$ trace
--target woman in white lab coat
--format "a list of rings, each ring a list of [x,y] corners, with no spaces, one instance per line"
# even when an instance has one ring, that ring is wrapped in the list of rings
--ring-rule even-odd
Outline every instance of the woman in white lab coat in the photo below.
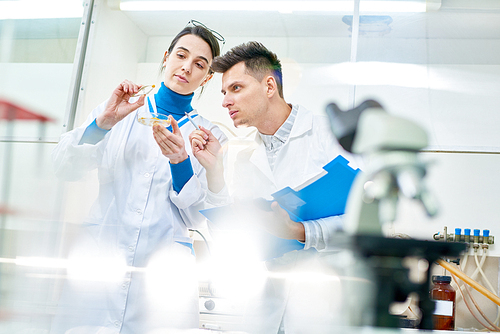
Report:
[[[77,332],[144,333],[161,328],[198,328],[198,285],[194,270],[194,258],[189,230],[204,227],[205,221],[199,210],[204,208],[207,191],[206,172],[196,159],[190,159],[192,152],[187,138],[196,127],[184,117],[187,111],[196,124],[210,130],[222,144],[228,140],[220,129],[198,114],[190,105],[194,91],[208,82],[213,74],[210,67],[212,60],[221,53],[218,40],[223,40],[221,35],[192,20],[173,40],[162,61],[164,81],[155,96],[134,98],[141,86],[126,80],[115,89],[109,99],[93,110],[83,125],[63,135],[53,153],[56,174],[68,180],[77,180],[90,170],[97,169],[99,181],[99,196],[83,226],[83,233],[72,246],[68,260],[68,277],[52,328],[53,333]],[[172,124],[168,129],[159,125],[145,126],[137,121],[137,114],[146,110],[167,114]]]

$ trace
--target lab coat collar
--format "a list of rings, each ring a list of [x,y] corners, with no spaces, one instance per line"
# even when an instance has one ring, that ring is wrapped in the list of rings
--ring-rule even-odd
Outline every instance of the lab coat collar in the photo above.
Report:
[[[302,135],[308,131],[312,130],[313,124],[313,113],[300,105],[293,105],[292,107],[298,109],[297,116],[296,118],[290,134],[289,139],[292,138],[298,137]]]
[[[253,151],[250,158],[250,162],[256,166],[270,181],[275,182],[273,172],[270,167],[268,161],[265,146],[259,134],[260,133],[256,133],[255,140],[256,145],[252,147]],[[293,138],[299,137],[308,131],[312,129],[313,123],[313,113],[303,107],[299,105],[294,105],[291,107],[299,109],[296,118],[286,144]]]
[[[265,146],[258,132],[257,132],[255,136],[255,142],[252,146],[253,151],[250,157],[250,162],[256,166],[270,181],[274,183],[274,176],[269,164],[268,160]]]

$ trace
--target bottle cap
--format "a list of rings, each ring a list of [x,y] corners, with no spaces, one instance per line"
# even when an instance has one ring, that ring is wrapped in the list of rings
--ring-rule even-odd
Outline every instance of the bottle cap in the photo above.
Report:
[[[451,281],[451,276],[441,276],[436,275],[432,276],[432,282],[435,283],[437,282],[442,283],[450,283]]]

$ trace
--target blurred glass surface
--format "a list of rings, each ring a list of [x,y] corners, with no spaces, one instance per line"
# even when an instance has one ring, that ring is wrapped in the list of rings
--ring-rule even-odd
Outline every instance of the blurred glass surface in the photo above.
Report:
[[[51,307],[55,306],[54,275],[58,273],[52,269],[44,268],[42,261],[36,260],[27,265],[17,262],[21,258],[58,258],[61,239],[60,236],[62,225],[60,221],[61,185],[53,174],[50,153],[55,144],[0,142],[0,153],[2,157],[0,167],[1,176],[0,219],[0,234],[1,238],[0,251],[0,327],[0,333],[13,333],[29,329],[47,329],[51,316]]]
[[[500,88],[500,61],[496,56],[500,49],[500,10],[497,3],[485,1],[472,2],[454,1],[441,1],[440,9],[422,13],[391,13],[380,16],[360,16],[359,37],[355,62],[350,69],[352,83],[356,86],[355,98],[358,103],[373,96],[390,112],[414,120],[424,127],[429,134],[429,150],[454,151],[499,152],[497,124],[500,120],[500,114],[493,111],[500,102],[500,97],[497,93]]]
[[[0,1],[0,310],[0,333],[18,333],[23,332],[44,333],[48,331],[57,299],[55,278],[59,274],[57,269],[45,267],[41,259],[57,258],[60,254],[61,233],[64,229],[60,219],[62,185],[54,176],[50,154],[62,131],[68,102],[73,72],[73,67],[83,12],[83,1],[69,0],[64,3],[52,0],[32,2],[24,1]],[[23,265],[21,258],[36,259]]]
[[[12,128],[8,134],[4,131],[0,131],[0,140],[12,140],[57,141],[62,129],[68,101],[74,61],[83,10],[82,1],[74,0],[68,0],[67,3],[76,3],[80,8],[80,17],[66,17],[22,19],[0,19],[0,101],[6,101],[30,111],[37,116],[48,118],[42,131],[38,120],[25,120],[15,117],[10,123]],[[45,1],[47,10],[55,11],[53,1]],[[32,6],[29,2],[17,1],[25,6],[25,12],[29,13],[28,8]],[[0,10],[6,10],[3,6],[10,1],[0,1]],[[5,120],[1,120],[1,125],[5,127]]]
[[[172,37],[191,19],[195,19],[220,32],[228,40],[223,51],[249,40],[260,40],[280,57],[283,64],[285,97],[288,102],[302,104],[317,113],[322,113],[327,103],[335,102],[344,109],[368,98],[375,98],[390,112],[413,119],[423,125],[430,135],[430,149],[448,151],[499,152],[500,132],[496,129],[500,116],[496,110],[500,100],[500,6],[494,1],[441,0],[439,8],[423,13],[361,13],[358,26],[352,30],[355,13],[318,11],[283,13],[278,12],[208,11],[185,10],[171,11],[120,11],[107,6],[114,1],[99,0],[95,9],[100,14],[89,40],[89,51],[75,117],[77,127],[93,108],[108,97],[114,87],[125,78],[144,84],[157,83],[156,68]],[[71,96],[70,87],[75,84],[74,61],[80,41],[81,17],[64,18],[0,19],[0,99],[36,115],[33,120],[0,118],[0,259],[0,333],[12,333],[31,330],[31,333],[45,333],[54,314],[65,271],[62,263],[48,263],[43,260],[65,258],[65,245],[71,242],[72,231],[86,214],[96,195],[97,175],[92,175],[74,184],[62,184],[53,174],[50,153],[62,131]],[[192,102],[207,111],[206,117],[222,124],[237,135],[246,134],[247,130],[236,130],[221,105],[220,76],[216,75],[201,98]]]

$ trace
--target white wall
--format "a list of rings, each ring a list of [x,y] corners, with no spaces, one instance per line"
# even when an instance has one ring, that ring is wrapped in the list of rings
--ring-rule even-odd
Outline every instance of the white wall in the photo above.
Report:
[[[454,153],[422,153],[423,160],[429,163],[426,183],[428,188],[435,196],[440,209],[438,215],[432,218],[427,217],[418,203],[406,200],[402,201],[394,228],[397,233],[404,233],[416,238],[429,239],[437,232],[442,232],[445,225],[448,229],[448,233],[454,233],[454,228],[461,228],[462,232],[466,228],[483,230],[488,228],[493,236],[498,237],[500,232],[500,227],[497,221],[500,216],[500,207],[496,204],[500,196],[500,154],[480,154],[472,153],[468,154]],[[490,255],[500,256],[500,247],[495,244],[490,247]]]

